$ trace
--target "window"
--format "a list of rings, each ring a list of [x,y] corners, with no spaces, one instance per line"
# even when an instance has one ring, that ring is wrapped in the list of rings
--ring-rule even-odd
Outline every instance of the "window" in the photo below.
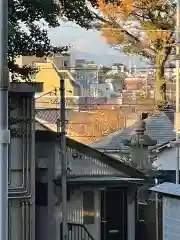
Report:
[[[94,206],[94,192],[92,191],[84,191],[83,194],[83,220],[84,224],[94,224],[95,211]]]
[[[68,67],[68,61],[64,61],[64,67]]]
[[[47,206],[48,204],[48,183],[46,183],[36,182],[36,189],[35,187],[36,192],[35,197],[35,201],[37,206]]]

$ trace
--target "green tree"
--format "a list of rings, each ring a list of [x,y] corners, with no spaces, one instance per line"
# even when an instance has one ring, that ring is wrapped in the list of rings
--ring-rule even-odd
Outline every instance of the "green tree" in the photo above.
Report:
[[[11,72],[15,72],[26,76],[31,69],[26,67],[20,68],[15,64],[15,60],[17,56],[24,55],[30,56],[35,55],[38,57],[47,56],[54,53],[63,53],[68,50],[68,46],[62,47],[56,47],[52,46],[46,30],[38,25],[39,22],[44,23],[53,28],[60,26],[59,19],[67,20],[74,22],[84,28],[89,28],[90,24],[93,19],[93,14],[89,10],[85,3],[85,0],[75,0],[71,1],[61,0],[9,0],[8,3],[9,16],[8,21],[9,38],[8,39],[8,62],[9,68]]]

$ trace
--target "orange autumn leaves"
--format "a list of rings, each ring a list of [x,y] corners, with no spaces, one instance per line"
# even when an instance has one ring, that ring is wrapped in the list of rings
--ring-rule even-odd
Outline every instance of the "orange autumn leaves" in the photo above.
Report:
[[[106,24],[104,24],[102,29],[101,30],[101,35],[103,40],[107,43],[111,45],[118,45],[124,42],[124,35],[120,29],[113,28],[112,29],[110,25]]]
[[[99,0],[99,9],[101,13],[105,16],[112,18],[116,18],[125,19],[127,18],[129,13],[132,12],[133,8],[133,0],[130,0],[118,1],[114,3],[109,3],[105,1],[107,0]]]
[[[160,29],[156,23],[156,18],[154,23],[150,20],[145,20],[144,14],[147,9],[152,9],[152,14],[154,10],[158,7],[160,10],[164,3],[165,0],[158,0],[160,1],[152,0],[127,0],[117,1],[113,3],[109,3],[105,0],[99,0],[99,8],[100,12],[105,20],[102,24],[101,33],[102,37],[108,44],[113,45],[118,45],[126,43],[125,41],[126,37],[124,31],[125,30],[129,31],[129,29],[124,27],[126,23],[131,22],[129,21],[135,22],[139,24],[137,30],[143,38],[141,41],[146,45],[152,44],[158,40],[159,40],[163,43],[167,43],[171,36],[171,31],[164,30]],[[162,10],[163,12],[163,7]]]
[[[69,121],[68,127],[69,137],[70,137],[76,140],[85,144],[89,144],[96,141],[99,141],[110,134],[119,130],[123,127],[124,127],[124,122],[125,120],[122,111],[119,109],[92,109],[92,110],[81,112],[77,112]],[[102,106],[99,107],[102,108]]]

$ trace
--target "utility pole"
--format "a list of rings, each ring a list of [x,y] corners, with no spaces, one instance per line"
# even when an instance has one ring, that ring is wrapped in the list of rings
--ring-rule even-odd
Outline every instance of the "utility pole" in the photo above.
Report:
[[[180,103],[180,85],[179,81],[180,81],[179,71],[180,63],[179,65],[179,60],[177,57],[176,64],[176,119],[176,140],[176,163],[177,161],[176,168],[176,184],[179,184],[179,156],[180,158],[179,149],[179,133],[178,129],[180,117],[180,111],[179,107]],[[176,55],[179,55],[180,53],[180,45],[179,47],[180,41],[180,13],[179,15],[180,8],[180,4],[179,0],[177,0],[176,9],[177,7],[176,14]]]
[[[66,125],[65,106],[65,81],[62,77],[60,80],[60,123],[62,124],[59,124],[60,130],[59,128],[60,138],[60,152],[59,157],[60,155],[61,169],[61,177],[62,195],[62,240],[66,240],[68,239],[68,235],[67,216],[68,213],[67,208],[67,167],[66,148]]]
[[[159,204],[158,193],[156,193],[156,240],[159,240]],[[158,185],[158,180],[156,177],[155,182],[155,184]]]
[[[7,57],[8,35],[8,0],[0,0],[0,239],[4,240],[8,240],[8,145],[10,140],[10,136],[8,128],[8,97],[9,79],[8,66]]]

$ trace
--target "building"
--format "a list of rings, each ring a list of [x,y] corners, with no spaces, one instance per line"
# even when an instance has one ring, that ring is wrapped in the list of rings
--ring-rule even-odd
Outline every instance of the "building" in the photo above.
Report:
[[[67,132],[68,136],[77,141],[88,144],[101,141],[100,140],[106,139],[108,135],[115,135],[119,129],[123,129],[130,126],[136,122],[139,118],[140,114],[144,109],[139,108],[139,112],[131,107],[119,107],[119,102],[111,101],[104,101],[107,99],[99,98],[86,98],[80,98],[80,109],[66,108]],[[58,109],[46,108],[41,109],[36,109],[36,117],[41,120],[49,126],[53,126],[54,129],[57,129],[56,123],[58,118],[60,117]]]
[[[157,141],[157,144],[153,147],[148,148],[145,150],[147,150],[146,154],[156,159],[157,153],[159,149],[163,149],[168,143],[174,139],[175,139],[174,127],[172,123],[164,112],[160,112],[151,116],[151,115],[145,119],[146,125],[145,133],[144,134]],[[124,153],[131,154],[131,149],[130,147],[125,145],[124,142],[125,139],[130,139],[133,134],[134,134],[136,126],[136,122],[127,128],[123,128],[118,131],[114,133],[109,135],[100,141],[95,142],[91,144],[90,145],[90,146],[102,151],[108,151],[108,154],[112,154],[114,156],[116,155],[118,158],[118,154]],[[170,162],[169,162],[170,165],[172,163]],[[162,158],[163,162],[164,158]],[[156,164],[156,162],[153,163]],[[167,162],[168,163],[168,159]]]
[[[21,239],[28,240],[30,239],[35,240],[35,126],[35,118],[34,120],[35,109],[34,96],[36,92],[42,92],[42,83],[11,83],[9,90],[9,126],[11,138],[9,148],[9,160],[8,167],[9,172],[8,195],[9,205],[8,228],[9,240],[17,240]]]
[[[44,83],[43,86],[43,90],[42,94],[36,94],[36,108],[52,107],[53,108],[59,106],[60,92],[59,93],[60,83],[60,79],[62,76],[65,80],[65,95],[67,104],[74,105],[78,105],[78,98],[81,94],[81,90],[82,88],[80,84],[75,80],[69,70],[68,65],[70,61],[70,56],[68,55],[63,56],[55,56],[52,58],[39,58],[32,56],[21,56],[18,60],[17,58],[17,63],[21,66],[31,66],[37,69],[37,73],[32,77],[32,81],[36,82],[40,82]],[[64,63],[68,66],[63,66]]]
[[[51,58],[51,59],[54,63],[58,69],[65,69],[69,70],[71,67],[71,56],[72,55],[68,54],[59,55],[61,54],[57,55],[56,55]]]
[[[46,63],[48,58],[54,62],[58,69],[69,69],[70,67],[71,62],[71,58],[70,54],[64,54],[62,55],[58,54],[60,55],[55,55],[52,57],[41,57],[39,58],[35,56],[19,56],[21,57],[17,58],[16,63],[21,66],[28,66],[38,62],[42,63]]]
[[[180,185],[167,182],[163,183],[155,186],[149,189],[154,192],[158,195],[161,195],[162,199],[162,225],[159,226],[162,228],[156,229],[158,234],[159,229],[162,233],[162,239],[165,240],[172,240],[170,239],[178,240],[180,237],[179,227],[180,215]],[[159,198],[156,200],[159,201]],[[160,224],[158,223],[157,227]]]
[[[116,240],[120,239],[125,240],[135,240],[136,228],[136,189],[145,182],[146,176],[139,171],[127,165],[116,159],[89,147],[70,138],[66,138],[67,146],[68,176],[68,192],[67,196],[68,202],[68,224],[69,226],[68,237],[73,240]],[[61,161],[58,154],[60,146],[55,133],[52,129],[44,125],[41,121],[37,121],[36,128],[36,196],[36,238],[39,240],[57,240],[61,239],[61,223],[62,219],[61,198]]]

